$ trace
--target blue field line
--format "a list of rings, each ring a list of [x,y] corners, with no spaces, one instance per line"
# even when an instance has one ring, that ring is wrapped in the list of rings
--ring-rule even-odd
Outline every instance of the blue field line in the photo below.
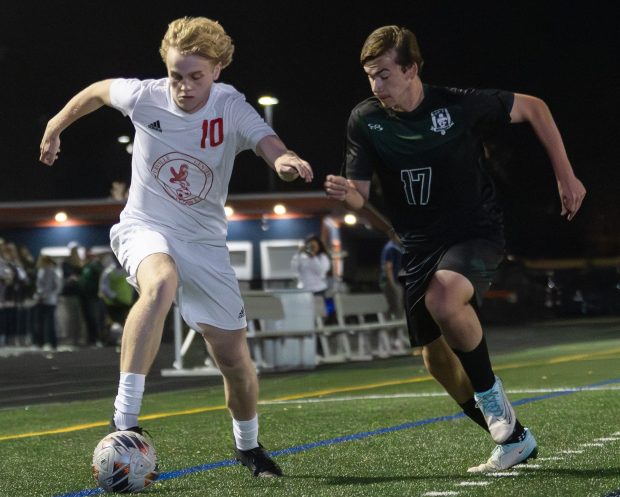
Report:
[[[465,416],[463,411],[452,415],[429,418],[414,422],[410,422],[390,427],[338,437],[270,452],[273,457],[293,454],[310,450],[321,447],[347,442],[418,427],[435,423],[460,419]],[[533,397],[522,398],[511,403],[515,406],[521,405],[576,393],[611,384],[620,383],[620,378],[613,378],[575,389],[560,391]],[[237,460],[229,459],[216,462],[173,471],[165,472],[160,474],[157,481],[164,481],[192,474],[237,464]],[[103,493],[102,488],[94,488],[72,493],[59,494],[53,497],[86,497]]]

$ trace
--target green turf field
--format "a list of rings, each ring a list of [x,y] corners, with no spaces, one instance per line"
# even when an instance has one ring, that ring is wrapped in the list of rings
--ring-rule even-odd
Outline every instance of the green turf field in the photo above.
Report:
[[[221,387],[145,396],[140,424],[149,430],[159,454],[162,479],[143,494],[161,497],[254,496],[374,496],[602,497],[620,492],[620,339],[558,346],[493,357],[497,374],[501,376],[523,424],[531,428],[539,443],[539,459],[498,475],[475,476],[467,474],[467,467],[485,462],[494,446],[487,434],[467,419],[451,417],[460,410],[423,371],[420,358],[403,358],[320,368],[313,372],[261,377],[261,441],[271,450],[287,475],[281,479],[256,479],[244,468],[232,463],[232,440],[230,418],[224,407]],[[105,434],[111,399],[0,410],[0,497],[83,496],[98,494],[89,470],[93,448]]]

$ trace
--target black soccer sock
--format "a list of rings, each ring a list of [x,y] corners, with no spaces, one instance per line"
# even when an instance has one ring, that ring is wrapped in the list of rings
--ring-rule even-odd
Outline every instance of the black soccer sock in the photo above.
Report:
[[[503,444],[514,443],[522,441],[524,437],[524,428],[518,420],[516,420],[514,430],[512,434]]]
[[[466,416],[468,417],[486,431],[488,432],[489,430],[483,415],[480,409],[476,407],[476,403],[473,397],[463,404],[459,404],[463,411]]]
[[[454,349],[453,350],[459,359],[463,367],[471,382],[475,392],[484,392],[490,389],[495,382],[495,376],[492,368],[485,338],[483,336],[478,346],[469,352],[465,352]]]

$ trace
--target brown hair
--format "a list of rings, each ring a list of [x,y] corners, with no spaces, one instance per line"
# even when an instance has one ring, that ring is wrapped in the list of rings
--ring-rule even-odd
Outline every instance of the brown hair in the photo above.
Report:
[[[234,45],[222,26],[216,21],[203,17],[184,17],[175,20],[170,23],[162,41],[159,52],[165,64],[168,50],[174,46],[182,55],[197,55],[221,64],[222,69],[231,64],[234,51]]]
[[[415,63],[418,67],[418,73],[420,73],[424,63],[417,40],[413,32],[405,28],[393,25],[381,27],[373,31],[367,38],[361,50],[360,61],[363,66],[369,61],[380,56],[394,48],[396,52],[395,62],[403,68],[407,68],[411,66]]]

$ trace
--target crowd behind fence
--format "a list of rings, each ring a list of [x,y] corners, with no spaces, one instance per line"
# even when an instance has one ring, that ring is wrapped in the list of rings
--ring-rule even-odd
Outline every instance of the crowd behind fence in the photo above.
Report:
[[[70,244],[62,257],[51,257],[43,252],[35,259],[26,247],[0,239],[0,347],[23,347],[68,350],[86,346],[118,345],[125,317],[137,295],[125,279],[126,275],[109,250],[99,252]],[[311,347],[315,364],[382,357],[407,353],[408,345],[405,322],[388,313],[384,297],[377,288],[363,293],[356,292],[355,282],[347,282],[346,291],[328,291],[329,310],[321,297],[304,305],[312,310],[310,321],[303,317],[298,304],[293,312],[272,298],[273,292],[257,290],[244,293],[248,319],[248,335],[255,359],[264,370],[279,369],[277,354],[291,351],[281,333],[286,331],[306,348]],[[566,260],[508,260],[502,267],[480,310],[482,321],[499,323],[511,321],[592,315],[620,315],[620,258]],[[290,329],[270,329],[279,321]],[[49,329],[50,316],[54,324],[53,334]],[[169,319],[168,330],[175,327]],[[301,347],[299,354],[309,353]]]

